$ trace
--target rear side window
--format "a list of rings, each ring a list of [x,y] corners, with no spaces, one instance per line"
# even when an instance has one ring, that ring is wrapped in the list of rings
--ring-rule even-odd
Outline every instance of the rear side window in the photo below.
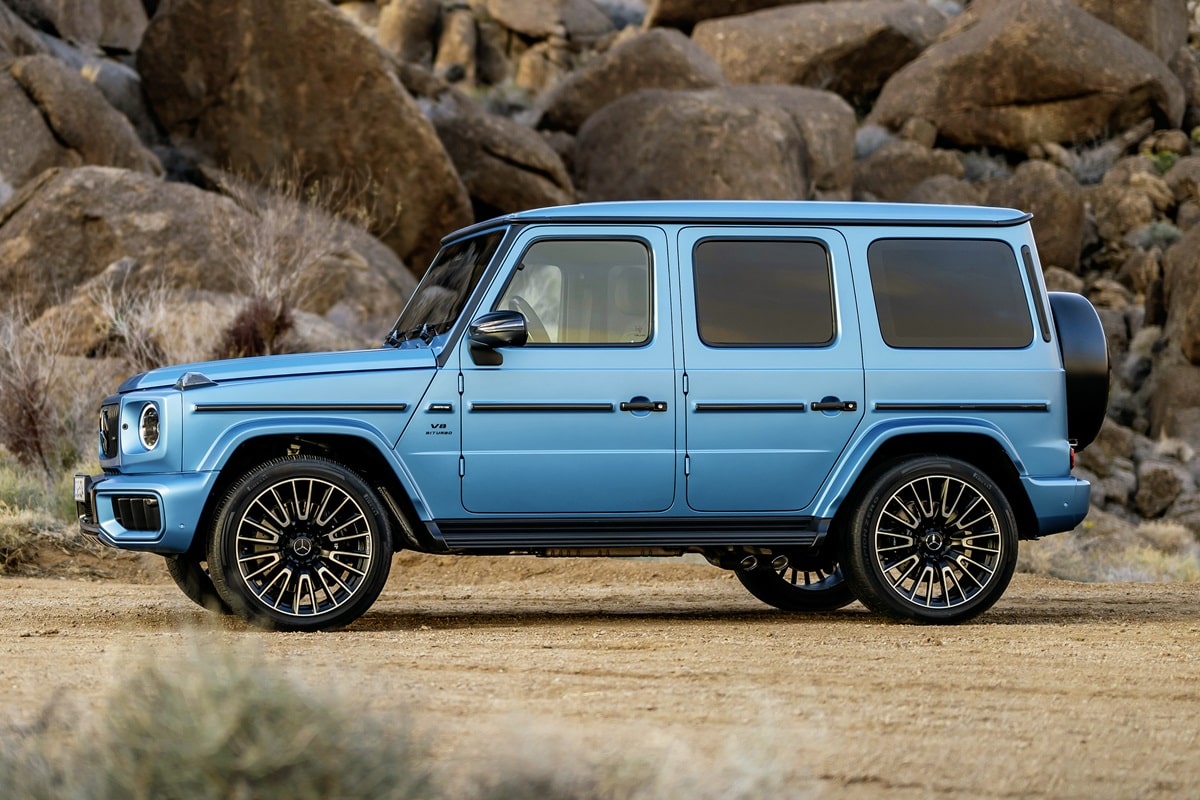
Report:
[[[834,337],[834,317],[829,256],[820,242],[801,240],[738,240],[703,240],[694,247],[693,260],[698,332],[702,341],[709,346],[819,346],[832,342]]]
[[[1033,326],[1017,259],[1008,243],[992,240],[883,239],[873,242],[868,249],[868,261],[879,324],[885,343],[894,348],[1023,348],[1033,341]]]

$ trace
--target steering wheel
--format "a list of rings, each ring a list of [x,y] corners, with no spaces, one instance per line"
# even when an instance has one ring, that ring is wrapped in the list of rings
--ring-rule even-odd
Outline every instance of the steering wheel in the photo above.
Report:
[[[519,295],[513,295],[508,301],[511,309],[520,313],[525,317],[528,336],[528,341],[535,343],[547,343],[551,341],[546,328],[528,301]]]

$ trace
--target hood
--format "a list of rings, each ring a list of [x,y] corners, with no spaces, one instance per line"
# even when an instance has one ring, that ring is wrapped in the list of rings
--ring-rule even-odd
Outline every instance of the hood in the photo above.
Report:
[[[437,365],[433,353],[429,348],[411,349],[380,348],[371,350],[291,354],[193,363],[160,368],[133,376],[122,383],[117,392],[122,393],[139,389],[159,388],[174,386],[185,374],[192,373],[189,383],[196,385],[254,379],[325,374],[425,368],[433,368]]]

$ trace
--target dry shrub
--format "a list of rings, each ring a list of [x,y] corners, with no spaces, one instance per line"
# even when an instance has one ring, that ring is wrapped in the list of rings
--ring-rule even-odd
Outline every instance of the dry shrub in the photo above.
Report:
[[[65,332],[58,326],[37,325],[22,308],[0,309],[0,407],[5,411],[0,416],[0,442],[22,465],[39,469],[49,487],[61,472],[79,460],[78,437],[79,420],[70,403],[61,402],[54,391],[66,344]]]
[[[336,798],[430,798],[428,780],[401,720],[383,724],[330,692],[304,691],[258,659],[193,647],[184,660],[144,665],[133,670],[108,697],[105,705],[88,725],[56,720],[52,709],[32,728],[10,730],[0,743],[0,785],[21,787],[20,797],[71,797],[113,800],[285,797],[297,800]],[[58,751],[52,760],[38,754]]]
[[[1087,520],[1075,531],[1051,536],[1041,540],[1022,543],[1018,567],[1023,571],[1070,580],[1092,582],[1119,581],[1148,582],[1200,582],[1200,544],[1193,533],[1185,526],[1164,521],[1130,522],[1112,514],[1093,508]]]
[[[307,181],[293,170],[278,172],[259,184],[236,180],[227,181],[221,189],[245,212],[216,227],[223,237],[235,289],[247,299],[218,346],[218,357],[245,357],[280,352],[286,336],[294,327],[294,312],[302,307],[322,288],[328,265],[347,255],[347,224],[365,228],[370,221],[362,201],[363,193],[348,188],[349,183]]]

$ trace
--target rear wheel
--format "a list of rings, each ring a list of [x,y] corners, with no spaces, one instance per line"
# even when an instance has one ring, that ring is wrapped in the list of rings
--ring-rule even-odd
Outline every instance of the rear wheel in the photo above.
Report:
[[[967,620],[990,608],[1006,590],[1015,568],[1018,544],[1017,525],[1009,503],[993,481],[974,466],[957,459],[927,456],[900,462],[880,472],[867,489],[861,506],[854,512],[844,543],[846,576],[851,589],[867,607],[900,619],[928,623],[952,623]]]
[[[793,612],[820,612],[837,610],[853,602],[856,598],[846,583],[840,566],[835,561],[821,564],[790,564],[780,570],[762,562],[752,570],[737,570],[735,574],[744,587],[756,598],[778,609]]]
[[[357,474],[342,465],[324,458],[301,456],[275,460],[253,469],[232,488],[218,511],[208,554],[215,589],[234,611],[256,625],[285,630],[323,630],[345,626],[363,614],[378,597],[390,570],[391,534],[387,516],[377,495]]]

